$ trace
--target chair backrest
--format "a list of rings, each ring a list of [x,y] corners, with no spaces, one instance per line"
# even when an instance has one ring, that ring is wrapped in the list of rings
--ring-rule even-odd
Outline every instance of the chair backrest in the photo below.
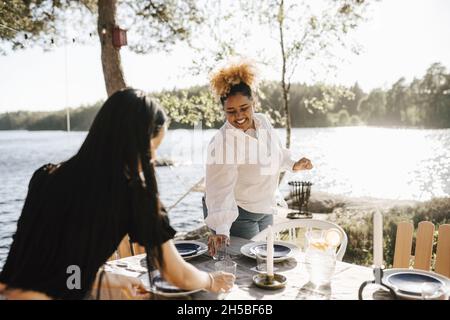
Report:
[[[394,259],[393,268],[408,268],[410,264],[413,235],[414,228],[412,222],[400,222],[397,226],[396,238],[395,247]]]
[[[438,233],[438,240],[436,252],[435,271],[438,273],[450,278],[450,224],[444,224],[439,226]]]
[[[283,231],[288,231],[288,240],[295,241],[299,234],[296,231],[297,228],[306,229],[311,228],[322,229],[322,230],[326,229],[335,228],[339,230],[341,234],[341,243],[337,252],[336,256],[337,260],[341,261],[345,253],[348,241],[348,238],[345,232],[341,227],[334,223],[325,220],[311,219],[297,219],[293,220],[274,225],[273,225],[272,229],[274,233],[275,239],[280,240],[281,235],[284,235]],[[262,241],[266,239],[268,231],[268,229],[265,229],[252,238],[251,240],[256,241]]]
[[[423,221],[418,224],[416,239],[416,246],[415,248],[413,268],[423,270],[429,271],[432,265],[433,247],[433,243],[435,227],[430,221]],[[410,263],[413,233],[413,226],[411,222],[400,222],[397,227],[394,259],[393,268],[410,268]],[[438,238],[435,262],[435,272],[445,276],[450,277],[450,224],[444,224],[439,227],[438,234]]]
[[[128,235],[125,235],[125,236],[121,241],[117,249],[113,255],[107,260],[109,261],[119,259],[131,256],[140,254],[145,253],[145,248],[141,246],[136,243],[132,243]]]
[[[423,221],[418,224],[418,229],[416,237],[415,255],[414,264],[414,269],[426,270],[430,270],[433,248],[434,224],[428,221]]]

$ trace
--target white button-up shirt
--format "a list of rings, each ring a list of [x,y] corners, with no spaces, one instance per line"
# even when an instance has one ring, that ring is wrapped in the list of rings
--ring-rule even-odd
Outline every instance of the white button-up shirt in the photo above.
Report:
[[[208,214],[205,220],[206,225],[220,234],[229,236],[231,226],[238,216],[238,206],[252,213],[267,214],[276,214],[276,196],[278,192],[278,183],[280,171],[292,170],[296,160],[292,159],[290,150],[284,148],[278,135],[264,114],[255,113],[253,118],[255,123],[256,131],[247,133],[234,127],[228,121],[224,124],[212,139],[208,147],[205,182],[206,186],[206,193],[205,197]]]

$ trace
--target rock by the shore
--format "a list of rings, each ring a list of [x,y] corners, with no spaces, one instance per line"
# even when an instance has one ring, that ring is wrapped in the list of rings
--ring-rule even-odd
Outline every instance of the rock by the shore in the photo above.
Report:
[[[173,160],[169,159],[163,159],[165,158],[159,159],[157,158],[155,162],[155,166],[173,166],[175,164]]]
[[[378,209],[383,211],[388,210],[394,207],[413,206],[419,203],[418,201],[410,200],[401,200],[383,199],[367,197],[350,197],[322,192],[313,192],[309,200],[308,209],[310,212],[321,213],[332,213],[336,208],[349,209],[356,209],[365,210]],[[285,200],[290,208],[297,209],[290,194]]]
[[[196,240],[208,237],[211,233],[210,229],[205,225],[202,226],[194,230],[187,232],[178,232],[176,235],[174,240]]]

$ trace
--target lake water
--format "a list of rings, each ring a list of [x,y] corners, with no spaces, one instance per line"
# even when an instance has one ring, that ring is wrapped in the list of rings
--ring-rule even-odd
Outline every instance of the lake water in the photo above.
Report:
[[[435,196],[450,196],[450,130],[387,129],[383,128],[351,127],[347,128],[320,128],[294,129],[292,148],[294,156],[308,156],[316,167],[308,173],[286,174],[280,189],[284,195],[289,191],[287,181],[293,179],[313,181],[312,193],[316,190],[351,196],[366,196],[393,199],[427,200]],[[6,257],[27,190],[29,180],[33,172],[42,165],[50,162],[57,163],[68,158],[76,152],[86,136],[86,132],[73,132],[69,133],[52,131],[31,132],[25,131],[0,131],[0,268]],[[212,130],[169,130],[158,152],[159,158],[170,158],[177,164],[173,167],[158,167],[157,172],[162,201],[168,207],[175,203],[181,196],[203,177],[204,169],[202,161],[207,144],[216,131]],[[172,224],[179,231],[189,231],[199,226],[203,221],[200,192],[192,192],[169,213]],[[279,130],[280,135],[284,140],[284,130]]]

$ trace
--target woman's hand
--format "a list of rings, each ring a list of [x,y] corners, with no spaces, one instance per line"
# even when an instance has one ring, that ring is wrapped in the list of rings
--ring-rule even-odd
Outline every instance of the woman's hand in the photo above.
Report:
[[[235,277],[233,274],[220,271],[216,272],[209,273],[210,279],[211,281],[209,286],[206,290],[216,293],[226,292],[230,290],[233,286],[234,285]]]
[[[210,235],[208,239],[208,247],[210,256],[215,256],[218,250],[222,247],[230,244],[230,240],[228,236],[224,235]]]
[[[310,160],[306,158],[302,158],[296,162],[293,167],[293,169],[294,171],[309,170],[313,168],[313,166]]]
[[[105,273],[102,280],[100,289],[101,291],[100,299],[111,299],[115,300],[130,299],[142,299],[148,297],[148,292],[145,288],[141,280],[137,278],[127,276],[118,274],[110,273]],[[93,288],[96,290],[98,288]]]

